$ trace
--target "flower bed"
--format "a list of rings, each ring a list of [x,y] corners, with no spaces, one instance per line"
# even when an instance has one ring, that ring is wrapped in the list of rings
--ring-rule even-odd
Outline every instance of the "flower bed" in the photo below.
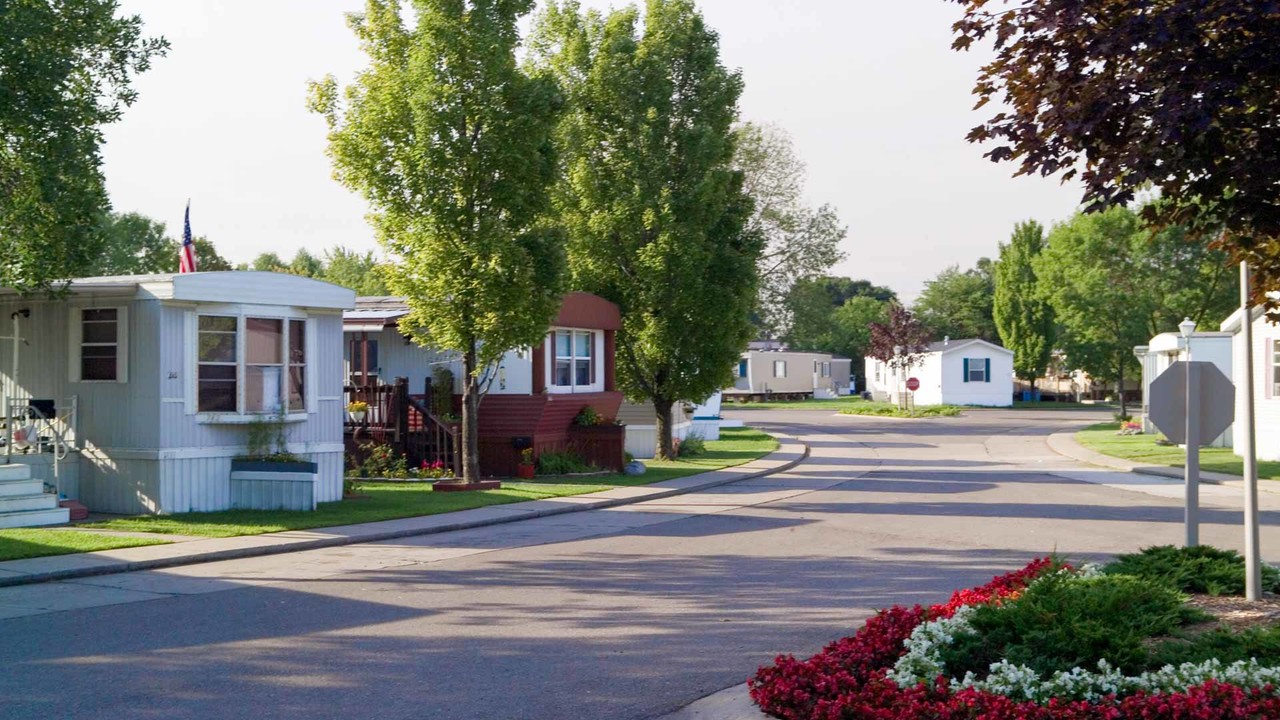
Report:
[[[1236,554],[1208,548],[1181,550],[1164,547],[1125,557],[1110,565],[1076,567],[1045,557],[981,586],[955,592],[946,604],[890,608],[875,615],[854,635],[831,644],[807,661],[782,655],[749,682],[752,699],[770,716],[792,720],[1121,720],[1280,719],[1280,631],[1273,627],[1225,627],[1190,603],[1184,592],[1236,593],[1243,589],[1243,564]],[[1280,578],[1272,571],[1265,576],[1269,588],[1280,586]]]

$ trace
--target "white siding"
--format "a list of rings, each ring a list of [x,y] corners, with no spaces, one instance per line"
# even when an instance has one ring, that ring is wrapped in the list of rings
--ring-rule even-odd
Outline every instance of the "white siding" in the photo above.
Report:
[[[369,339],[378,341],[378,380],[389,385],[398,377],[408,378],[410,393],[417,394],[424,392],[426,379],[432,377],[438,367],[445,366],[454,374],[454,393],[461,393],[462,362],[457,354],[420,346],[410,342],[395,328],[387,328],[379,333],[369,333]],[[510,351],[506,353],[489,392],[496,394],[530,394],[532,390],[532,360],[529,352]],[[341,354],[344,380],[349,378],[351,364],[352,340],[360,338],[361,332],[344,333],[343,349]]]
[[[1274,342],[1280,339],[1280,327],[1268,323],[1263,315],[1253,321],[1253,346],[1256,448],[1258,460],[1280,461],[1280,395],[1268,391],[1268,384],[1273,378],[1273,372],[1269,366],[1272,360],[1271,351]],[[1242,377],[1244,365],[1243,334],[1238,332],[1233,338],[1236,377]],[[1238,385],[1237,404],[1237,423],[1241,422],[1243,407],[1240,393],[1243,389],[1242,382]]]
[[[996,407],[1011,407],[1013,398],[1013,357],[1011,353],[1001,352],[980,344],[973,344],[943,353],[941,368],[941,402],[945,404]],[[965,382],[964,359],[974,362],[990,361],[990,375],[985,382]]]

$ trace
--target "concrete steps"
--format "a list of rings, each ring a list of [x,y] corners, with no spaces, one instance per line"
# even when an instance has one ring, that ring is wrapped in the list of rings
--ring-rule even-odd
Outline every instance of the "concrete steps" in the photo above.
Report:
[[[57,495],[50,493],[45,493],[42,481],[31,479],[30,467],[23,464],[0,465],[0,528],[32,527],[46,525],[64,524],[69,521],[70,511],[66,508],[59,507]]]

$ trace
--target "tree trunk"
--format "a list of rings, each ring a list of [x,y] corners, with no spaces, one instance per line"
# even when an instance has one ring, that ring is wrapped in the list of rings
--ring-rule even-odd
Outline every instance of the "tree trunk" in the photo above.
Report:
[[[478,415],[480,394],[476,372],[477,357],[476,344],[473,340],[464,356],[463,396],[462,409],[462,480],[466,483],[478,482],[480,478],[478,443]]]
[[[674,443],[672,415],[674,402],[664,398],[655,398],[653,402],[656,413],[657,441],[656,452],[656,458],[663,460],[674,460],[676,456]]]
[[[1127,417],[1127,405],[1124,390],[1124,378],[1123,361],[1118,370],[1117,390],[1120,406],[1120,417]]]

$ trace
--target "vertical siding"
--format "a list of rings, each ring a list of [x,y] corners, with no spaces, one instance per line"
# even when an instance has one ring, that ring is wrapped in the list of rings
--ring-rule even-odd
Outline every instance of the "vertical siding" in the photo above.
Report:
[[[114,459],[90,453],[81,458],[81,501],[96,512],[129,514],[154,513],[160,510],[160,486],[158,474],[159,465],[155,460],[139,459]]]

